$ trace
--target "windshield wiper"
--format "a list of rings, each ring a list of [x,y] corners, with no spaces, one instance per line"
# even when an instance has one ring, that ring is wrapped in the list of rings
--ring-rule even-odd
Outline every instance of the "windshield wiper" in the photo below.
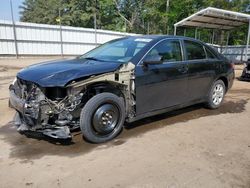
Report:
[[[84,59],[98,61],[103,61],[105,60],[101,60],[94,57],[85,57]]]
[[[95,61],[107,62],[111,62],[122,63],[118,61],[108,60],[99,59],[94,57],[82,57],[82,59],[92,60]]]

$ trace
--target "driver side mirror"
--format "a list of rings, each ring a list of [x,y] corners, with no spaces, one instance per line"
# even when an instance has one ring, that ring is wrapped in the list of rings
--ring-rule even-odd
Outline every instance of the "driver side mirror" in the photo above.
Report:
[[[144,59],[143,62],[144,65],[149,65],[152,64],[150,65],[157,64],[162,64],[163,62],[163,57],[159,55],[152,55],[154,56],[149,56]]]

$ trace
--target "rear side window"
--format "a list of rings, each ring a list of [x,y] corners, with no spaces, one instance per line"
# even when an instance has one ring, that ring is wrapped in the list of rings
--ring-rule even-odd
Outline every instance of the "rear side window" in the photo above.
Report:
[[[207,48],[204,49],[206,49],[207,59],[217,59],[215,55]]]
[[[186,51],[187,56],[187,60],[197,60],[206,59],[206,54],[202,45],[198,43],[190,41],[184,41],[184,43]]]
[[[182,56],[180,43],[179,41],[171,40],[164,40],[158,44],[147,54],[146,58],[150,56],[152,56],[159,55],[163,57],[163,61],[166,62],[182,61]]]

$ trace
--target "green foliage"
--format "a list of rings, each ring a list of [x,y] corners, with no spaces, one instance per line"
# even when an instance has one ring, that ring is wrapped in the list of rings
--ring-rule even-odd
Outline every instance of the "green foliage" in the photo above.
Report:
[[[249,3],[249,0],[45,0],[25,0],[20,8],[21,8],[21,21],[51,24],[59,24],[58,20],[60,11],[60,20],[63,25],[68,25],[73,26],[94,28],[94,19],[96,15],[97,28],[102,29],[131,32],[146,34],[146,33],[153,34],[173,34],[173,24],[203,8],[210,6],[235,11],[244,12],[246,7]],[[201,30],[200,32],[208,42],[211,40],[211,32],[209,31]],[[238,33],[234,31],[232,33],[240,36],[240,40],[244,40],[243,33],[247,28],[243,27],[242,31]],[[194,29],[190,29],[186,31],[186,35],[194,37]],[[230,38],[230,43],[240,43],[238,38],[236,41]],[[183,35],[184,29],[179,31]],[[217,36],[222,33],[216,33]]]

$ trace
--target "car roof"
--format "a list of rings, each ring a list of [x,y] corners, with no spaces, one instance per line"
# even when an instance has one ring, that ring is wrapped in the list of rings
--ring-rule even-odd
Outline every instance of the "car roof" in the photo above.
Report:
[[[204,42],[200,40],[194,38],[182,36],[166,35],[135,35],[133,36],[128,36],[125,38],[130,38],[135,39],[139,38],[146,39],[152,39],[153,45],[160,41],[164,39],[170,39],[183,40],[187,40],[202,44],[203,45],[215,54],[217,54],[215,55],[220,58],[224,57],[213,48]]]
[[[189,40],[198,41],[204,43],[201,41],[193,38],[182,36],[166,35],[136,35],[132,36],[128,36],[128,37],[135,38],[145,38],[150,39],[157,40],[166,39],[164,38],[169,39],[185,39]]]

